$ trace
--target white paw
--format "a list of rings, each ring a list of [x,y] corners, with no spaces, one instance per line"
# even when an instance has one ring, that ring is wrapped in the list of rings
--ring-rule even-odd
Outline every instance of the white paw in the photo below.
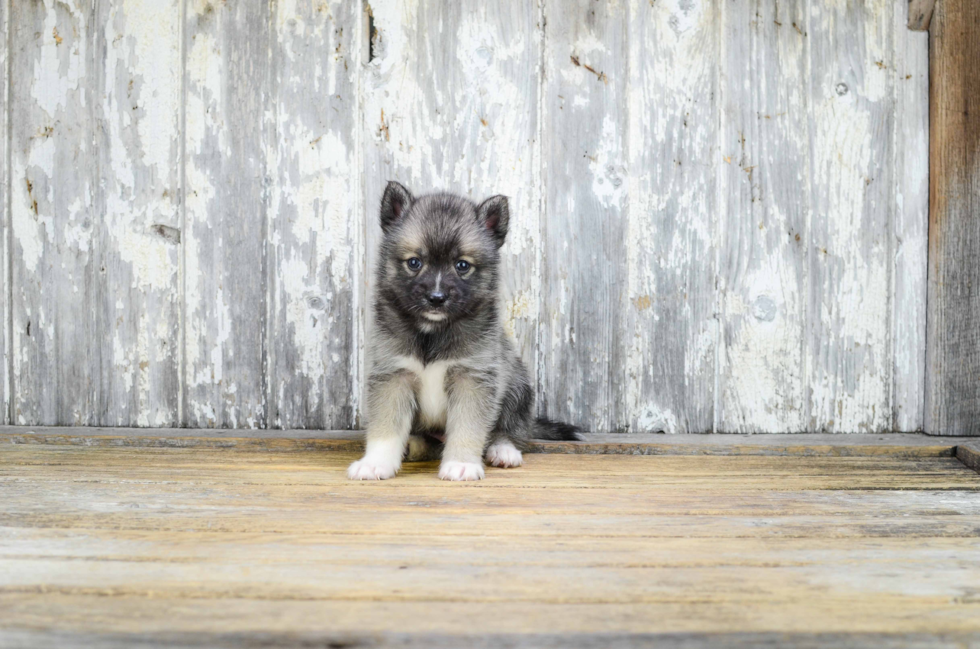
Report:
[[[521,466],[523,462],[521,451],[516,448],[510,441],[503,440],[493,444],[486,450],[486,461],[491,465],[502,468],[511,468]]]
[[[353,462],[348,469],[348,478],[352,480],[382,480],[394,477],[400,468],[399,464],[372,461],[365,457],[360,460]]]
[[[454,461],[443,461],[439,470],[438,477],[443,480],[464,481],[480,480],[484,478],[484,469],[482,464]]]

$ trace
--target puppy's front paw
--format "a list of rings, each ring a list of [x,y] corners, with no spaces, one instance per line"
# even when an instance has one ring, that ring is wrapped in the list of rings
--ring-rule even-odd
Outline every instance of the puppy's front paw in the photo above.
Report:
[[[484,467],[480,464],[467,462],[451,461],[444,461],[440,466],[438,475],[441,480],[464,481],[480,480],[484,478]]]
[[[510,441],[500,441],[493,444],[486,450],[486,459],[488,463],[494,466],[502,468],[511,468],[521,466],[523,462],[522,453]]]
[[[380,462],[374,462],[365,457],[360,460],[353,462],[348,469],[348,478],[352,480],[382,480],[394,477],[400,468],[397,464],[393,464]]]

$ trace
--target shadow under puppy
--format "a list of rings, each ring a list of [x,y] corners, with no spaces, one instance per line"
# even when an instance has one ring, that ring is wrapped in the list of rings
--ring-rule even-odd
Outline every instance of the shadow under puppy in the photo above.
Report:
[[[440,479],[475,480],[484,478],[483,459],[497,467],[521,466],[528,439],[579,440],[575,426],[532,418],[533,395],[527,371],[502,326],[499,308],[499,253],[508,229],[508,202],[506,196],[493,196],[478,206],[464,197],[443,193],[415,197],[402,185],[389,181],[382,199],[380,217],[383,236],[376,275],[375,327],[369,349],[370,373],[368,381],[366,453],[348,468],[349,479],[391,479],[399,470],[403,460],[435,459],[441,450]]]

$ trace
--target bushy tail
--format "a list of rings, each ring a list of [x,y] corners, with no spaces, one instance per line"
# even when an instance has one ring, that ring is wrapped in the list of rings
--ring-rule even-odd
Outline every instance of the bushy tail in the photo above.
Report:
[[[533,438],[541,440],[562,441],[581,441],[580,429],[573,425],[565,423],[553,421],[543,417],[535,419],[532,431]]]

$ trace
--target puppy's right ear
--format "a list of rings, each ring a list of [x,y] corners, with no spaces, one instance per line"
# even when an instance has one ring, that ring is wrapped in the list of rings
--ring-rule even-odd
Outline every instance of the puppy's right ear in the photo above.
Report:
[[[393,181],[389,181],[387,185],[381,201],[380,219],[383,232],[388,233],[391,228],[401,219],[410,207],[413,201],[411,193],[403,186],[397,182]]]

